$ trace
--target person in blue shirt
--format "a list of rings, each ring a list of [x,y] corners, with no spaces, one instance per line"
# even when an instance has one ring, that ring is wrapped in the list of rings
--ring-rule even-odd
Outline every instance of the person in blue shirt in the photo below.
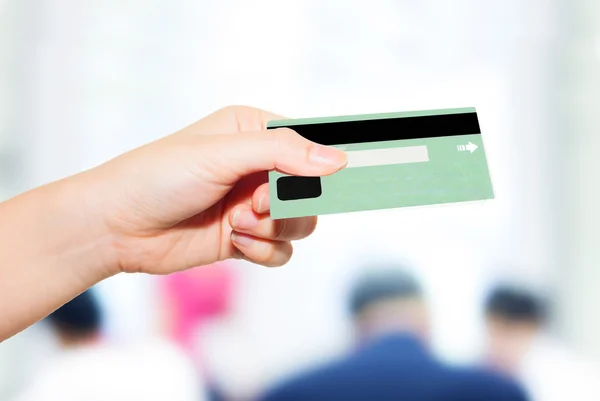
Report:
[[[356,330],[357,346],[353,353],[339,360],[287,380],[266,393],[261,401],[319,401],[323,400],[364,401],[370,400],[385,401],[389,400],[434,401],[524,401],[528,399],[522,389],[509,379],[480,369],[448,366],[437,360],[428,349],[427,342],[429,327],[427,308],[422,289],[416,280],[399,269],[374,269],[369,267],[365,276],[359,280],[351,295],[350,308]]]

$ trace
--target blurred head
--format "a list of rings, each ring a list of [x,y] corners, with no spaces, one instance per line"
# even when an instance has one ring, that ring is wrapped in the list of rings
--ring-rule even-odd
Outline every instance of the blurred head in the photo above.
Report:
[[[101,328],[101,313],[100,308],[96,299],[89,289],[58,309],[46,318],[57,335],[62,345],[67,346],[81,345],[95,342],[99,339]]]
[[[489,295],[485,305],[486,323],[488,334],[489,346],[488,350],[490,361],[494,366],[508,373],[515,373],[529,348],[531,342],[545,323],[546,311],[543,301],[528,291],[506,286],[494,289]]]
[[[392,333],[407,333],[415,336],[426,342],[429,332],[429,318],[427,308],[422,289],[418,281],[407,273],[397,269],[376,269],[368,268],[366,273],[358,280],[351,294],[350,301],[350,308],[357,335],[361,341],[366,341],[376,336]]]

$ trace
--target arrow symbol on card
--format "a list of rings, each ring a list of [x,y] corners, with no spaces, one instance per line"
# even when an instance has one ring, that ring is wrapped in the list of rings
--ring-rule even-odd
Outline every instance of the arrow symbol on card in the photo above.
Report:
[[[476,150],[478,149],[478,147],[477,145],[472,143],[473,142],[469,142],[466,147],[466,149],[472,153]]]
[[[468,151],[471,153],[478,149],[478,146],[475,144],[469,141],[467,145],[459,145],[457,146],[457,150],[462,152],[463,151]]]

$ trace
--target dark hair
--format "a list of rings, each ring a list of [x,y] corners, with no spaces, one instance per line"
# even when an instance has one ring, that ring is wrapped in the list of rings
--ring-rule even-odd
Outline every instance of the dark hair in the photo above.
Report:
[[[100,330],[102,317],[100,307],[97,300],[91,290],[84,292],[49,315],[47,319],[50,324],[58,331],[62,333],[77,337],[84,336],[97,333]]]
[[[407,273],[398,269],[387,268],[383,269],[366,268],[367,272],[360,277],[353,289],[350,296],[350,312],[354,315],[361,313],[365,308],[379,301],[386,300],[392,298],[408,298],[421,297],[423,294],[422,288],[416,279]]]
[[[485,311],[488,315],[512,322],[542,323],[546,318],[547,309],[544,301],[538,296],[526,290],[507,286],[502,286],[494,289],[489,295],[485,304]]]

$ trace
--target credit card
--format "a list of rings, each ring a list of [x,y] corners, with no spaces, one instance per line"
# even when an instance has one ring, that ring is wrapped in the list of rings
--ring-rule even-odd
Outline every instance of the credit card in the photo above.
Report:
[[[460,202],[492,199],[494,195],[483,144],[480,126],[475,107],[438,110],[270,121],[266,129],[287,127],[313,142],[342,149],[348,153],[348,166],[331,176],[315,177],[290,176],[277,171],[269,171],[270,206],[270,218],[277,219]]]

